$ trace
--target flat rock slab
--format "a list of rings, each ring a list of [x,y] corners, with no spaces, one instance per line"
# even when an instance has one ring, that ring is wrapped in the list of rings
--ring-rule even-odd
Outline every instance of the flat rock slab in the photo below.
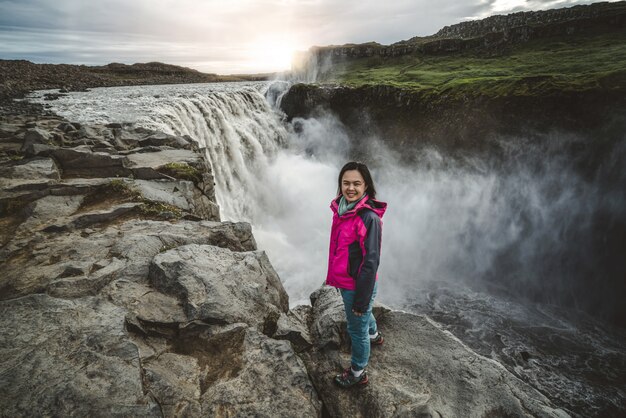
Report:
[[[209,348],[217,354],[214,364],[221,365],[221,372],[219,366],[202,376],[205,389],[201,397],[202,412],[209,416],[311,417],[320,416],[322,407],[316,392],[309,378],[305,367],[288,342],[270,339],[253,328],[242,327],[212,338],[209,342]]]
[[[193,196],[195,187],[192,181],[178,180],[172,180],[165,179],[161,180],[138,180],[132,181],[131,185],[147,199],[176,206],[187,211],[191,211],[193,203]]]
[[[33,158],[14,165],[0,167],[0,188],[6,189],[29,183],[42,183],[46,184],[53,180],[59,180],[60,174],[55,162],[49,158]]]
[[[94,152],[87,146],[80,146],[73,148],[57,148],[50,151],[51,156],[55,158],[59,163],[62,168],[64,177],[68,176],[79,177],[105,177],[128,176],[133,172],[126,167],[127,161],[125,156],[114,155],[104,152]]]
[[[46,232],[62,232],[77,228],[85,228],[91,225],[110,222],[140,207],[142,203],[131,202],[111,206],[105,209],[76,214],[66,218],[59,219],[55,224],[48,226],[43,230]]]
[[[182,164],[186,164],[201,169],[202,171],[206,170],[206,164],[201,155],[192,150],[178,149],[170,149],[154,152],[136,153],[125,155],[128,160],[127,167],[131,169],[135,178],[142,179],[147,179],[172,178],[158,171],[159,168],[171,163]]]
[[[513,375],[497,362],[479,355],[467,347],[450,333],[445,331],[425,316],[392,311],[384,314],[378,318],[378,324],[385,337],[385,344],[380,347],[373,347],[368,367],[369,385],[358,390],[346,391],[333,385],[333,377],[350,364],[350,352],[349,341],[342,341],[339,349],[327,343],[327,339],[317,339],[319,345],[301,355],[329,414],[334,417],[393,417],[408,416],[431,417],[539,417],[562,418],[570,416],[564,411],[553,406],[546,397]],[[327,320],[339,317],[341,297],[333,290],[318,291],[312,311],[314,315],[323,315]],[[336,326],[345,329],[345,317]],[[313,318],[313,323],[319,322],[319,318]]]
[[[309,326],[311,314],[311,307],[306,305],[300,305],[291,310],[286,314],[281,314],[277,322],[277,327],[272,338],[290,341],[295,350],[299,352],[309,349],[313,345],[312,338],[309,331]]]
[[[124,328],[124,310],[110,303],[94,298],[86,298],[72,301],[54,298],[43,294],[36,294],[17,299],[0,302],[0,371],[0,410],[3,416],[125,416],[150,417],[161,416],[158,405],[143,391],[138,349],[129,339]]]
[[[70,216],[76,212],[82,203],[84,196],[80,195],[58,196],[54,196],[48,195],[31,203],[29,208],[30,212],[30,216],[17,228],[15,234],[19,236],[40,228],[50,222],[55,220],[60,217],[66,217]]]
[[[183,137],[176,136],[163,133],[155,133],[139,141],[139,145],[143,147],[150,146],[171,146],[175,148],[190,149],[191,147],[191,141]]]
[[[199,320],[216,324],[229,324],[241,322],[263,329],[274,327],[281,313],[288,312],[288,297],[278,276],[271,265],[265,253],[261,251],[247,252],[234,252],[227,249],[213,246],[192,244],[175,248],[155,256],[150,266],[149,276],[151,285],[163,293],[172,295],[181,300],[188,320]]]
[[[133,180],[132,185],[147,199],[175,206],[192,213],[204,219],[219,220],[219,207],[214,203],[197,188],[193,182],[185,180],[170,180],[166,179],[156,180],[139,180]]]
[[[156,152],[140,153],[129,154],[125,157],[129,160],[129,168],[140,167],[151,167],[155,168],[160,167],[169,163],[187,163],[191,165],[195,165],[203,163],[202,157],[197,153],[191,150],[177,149],[169,149]]]
[[[131,220],[117,225],[112,225],[102,229],[70,230],[52,234],[37,232],[22,238],[16,238],[0,249],[0,300],[18,297],[35,292],[44,292],[50,283],[58,279],[77,276],[72,271],[87,270],[87,279],[106,264],[105,260],[116,258],[125,262],[124,266],[116,273],[117,277],[133,281],[147,280],[149,267],[154,256],[171,248],[192,243],[222,246],[235,251],[246,251],[255,250],[256,246],[249,224],[227,222],[223,223],[206,221],[197,222],[187,221],[180,221],[175,224],[163,221]],[[93,289],[81,287],[87,296],[101,286],[102,280],[81,280],[80,285],[94,285]],[[87,262],[90,267],[84,267]]]
[[[82,179],[66,179],[59,181],[48,179],[17,181],[11,185],[0,190],[0,204],[5,204],[10,201],[31,202],[49,195],[58,196],[67,196],[84,195],[92,192],[101,186],[109,183],[114,179],[100,178]],[[51,218],[66,215],[51,213],[45,217]]]

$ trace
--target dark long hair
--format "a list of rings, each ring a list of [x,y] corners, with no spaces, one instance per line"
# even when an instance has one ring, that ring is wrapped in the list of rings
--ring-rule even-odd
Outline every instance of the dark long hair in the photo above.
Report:
[[[376,191],[372,177],[368,168],[364,163],[352,161],[345,164],[342,168],[339,174],[338,179],[338,186],[337,195],[341,194],[342,177],[346,171],[353,170],[357,170],[362,176],[365,182],[366,188],[366,192],[370,198],[375,199],[376,197]]]

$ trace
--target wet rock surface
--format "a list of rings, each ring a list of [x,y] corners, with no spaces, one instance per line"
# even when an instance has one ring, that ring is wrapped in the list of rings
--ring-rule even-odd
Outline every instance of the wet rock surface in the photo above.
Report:
[[[332,382],[333,377],[350,364],[350,349],[341,297],[334,288],[323,287],[312,294],[312,308],[311,333],[314,338],[313,347],[301,355],[329,415],[339,417],[401,417],[568,417],[567,413],[554,407],[545,396],[512,375],[498,363],[475,353],[448,332],[444,331],[428,317],[390,310],[378,305],[374,310],[379,328],[386,338],[383,346],[374,346],[367,369],[370,382],[367,386],[348,391],[337,389]]]
[[[311,295],[312,305],[289,309],[288,296],[264,251],[258,251],[249,223],[220,222],[214,194],[211,168],[189,137],[179,138],[119,124],[85,126],[52,116],[14,115],[0,118],[0,328],[0,411],[2,416],[129,416],[144,417],[249,416],[271,417],[372,416],[471,417],[522,416],[557,417],[568,416],[492,360],[479,356],[427,318],[376,307],[380,328],[385,331],[386,345],[374,349],[369,368],[371,384],[362,390],[344,391],[332,385],[332,377],[350,362],[342,302],[335,288],[321,288]]]
[[[264,328],[274,328],[279,315],[288,311],[288,299],[278,276],[274,271],[264,252],[234,252],[228,249],[193,244],[175,248],[155,256],[150,266],[149,278],[152,286],[165,294],[169,294],[181,300],[188,320],[201,320],[208,323],[225,324],[241,322]]]
[[[499,97],[477,96],[432,96],[427,93],[389,85],[371,85],[356,87],[295,84],[283,96],[280,106],[289,119],[317,117],[329,112],[337,116],[346,129],[354,144],[360,144],[350,152],[364,154],[363,158],[370,158],[374,150],[368,150],[360,139],[370,137],[381,138],[394,150],[410,161],[421,147],[433,147],[453,156],[482,155],[501,156],[500,140],[514,141],[521,137],[527,137],[539,142],[547,140],[539,133],[557,131],[589,138],[603,138],[609,143],[615,143],[622,140],[623,125],[621,121],[626,113],[626,99],[624,93],[600,90],[576,91],[562,91],[552,94],[519,96],[513,95]],[[592,168],[600,164],[594,157],[588,163]]]
[[[41,115],[13,115],[0,118],[0,223],[2,227],[0,237],[0,326],[4,330],[0,339],[0,408],[2,416],[276,416],[320,416],[322,406],[305,368],[289,342],[266,337],[276,328],[277,319],[288,312],[288,298],[265,253],[258,251],[248,223],[219,222],[219,209],[215,200],[211,169],[191,138],[167,135],[119,124],[87,126]]]

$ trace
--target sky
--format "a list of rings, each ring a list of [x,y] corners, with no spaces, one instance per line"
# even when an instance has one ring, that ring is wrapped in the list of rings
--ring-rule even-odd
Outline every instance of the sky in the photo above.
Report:
[[[115,62],[127,63],[158,61],[192,68],[205,72],[223,74],[249,74],[289,70],[292,52],[305,50],[314,45],[334,45],[374,41],[388,44],[413,37],[430,35],[447,25],[497,14],[565,7],[594,2],[570,0],[359,0],[59,0],[0,0],[0,59],[25,59],[37,63],[59,63],[99,65]]]

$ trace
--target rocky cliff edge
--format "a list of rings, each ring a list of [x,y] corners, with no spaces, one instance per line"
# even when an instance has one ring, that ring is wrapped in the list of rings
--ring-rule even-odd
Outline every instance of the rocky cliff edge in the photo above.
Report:
[[[248,223],[220,222],[210,165],[193,138],[167,135],[128,125],[83,125],[52,116],[24,113],[0,118],[0,312],[0,416],[144,416],[291,417],[314,416],[524,417],[563,417],[569,415],[551,405],[547,398],[506,371],[502,366],[475,353],[426,317],[376,307],[380,325],[386,335],[386,345],[373,351],[370,365],[371,385],[360,390],[344,391],[332,386],[332,376],[350,361],[341,300],[335,289],[322,287],[311,296],[312,305],[289,309],[288,296],[264,251],[258,251]]]

